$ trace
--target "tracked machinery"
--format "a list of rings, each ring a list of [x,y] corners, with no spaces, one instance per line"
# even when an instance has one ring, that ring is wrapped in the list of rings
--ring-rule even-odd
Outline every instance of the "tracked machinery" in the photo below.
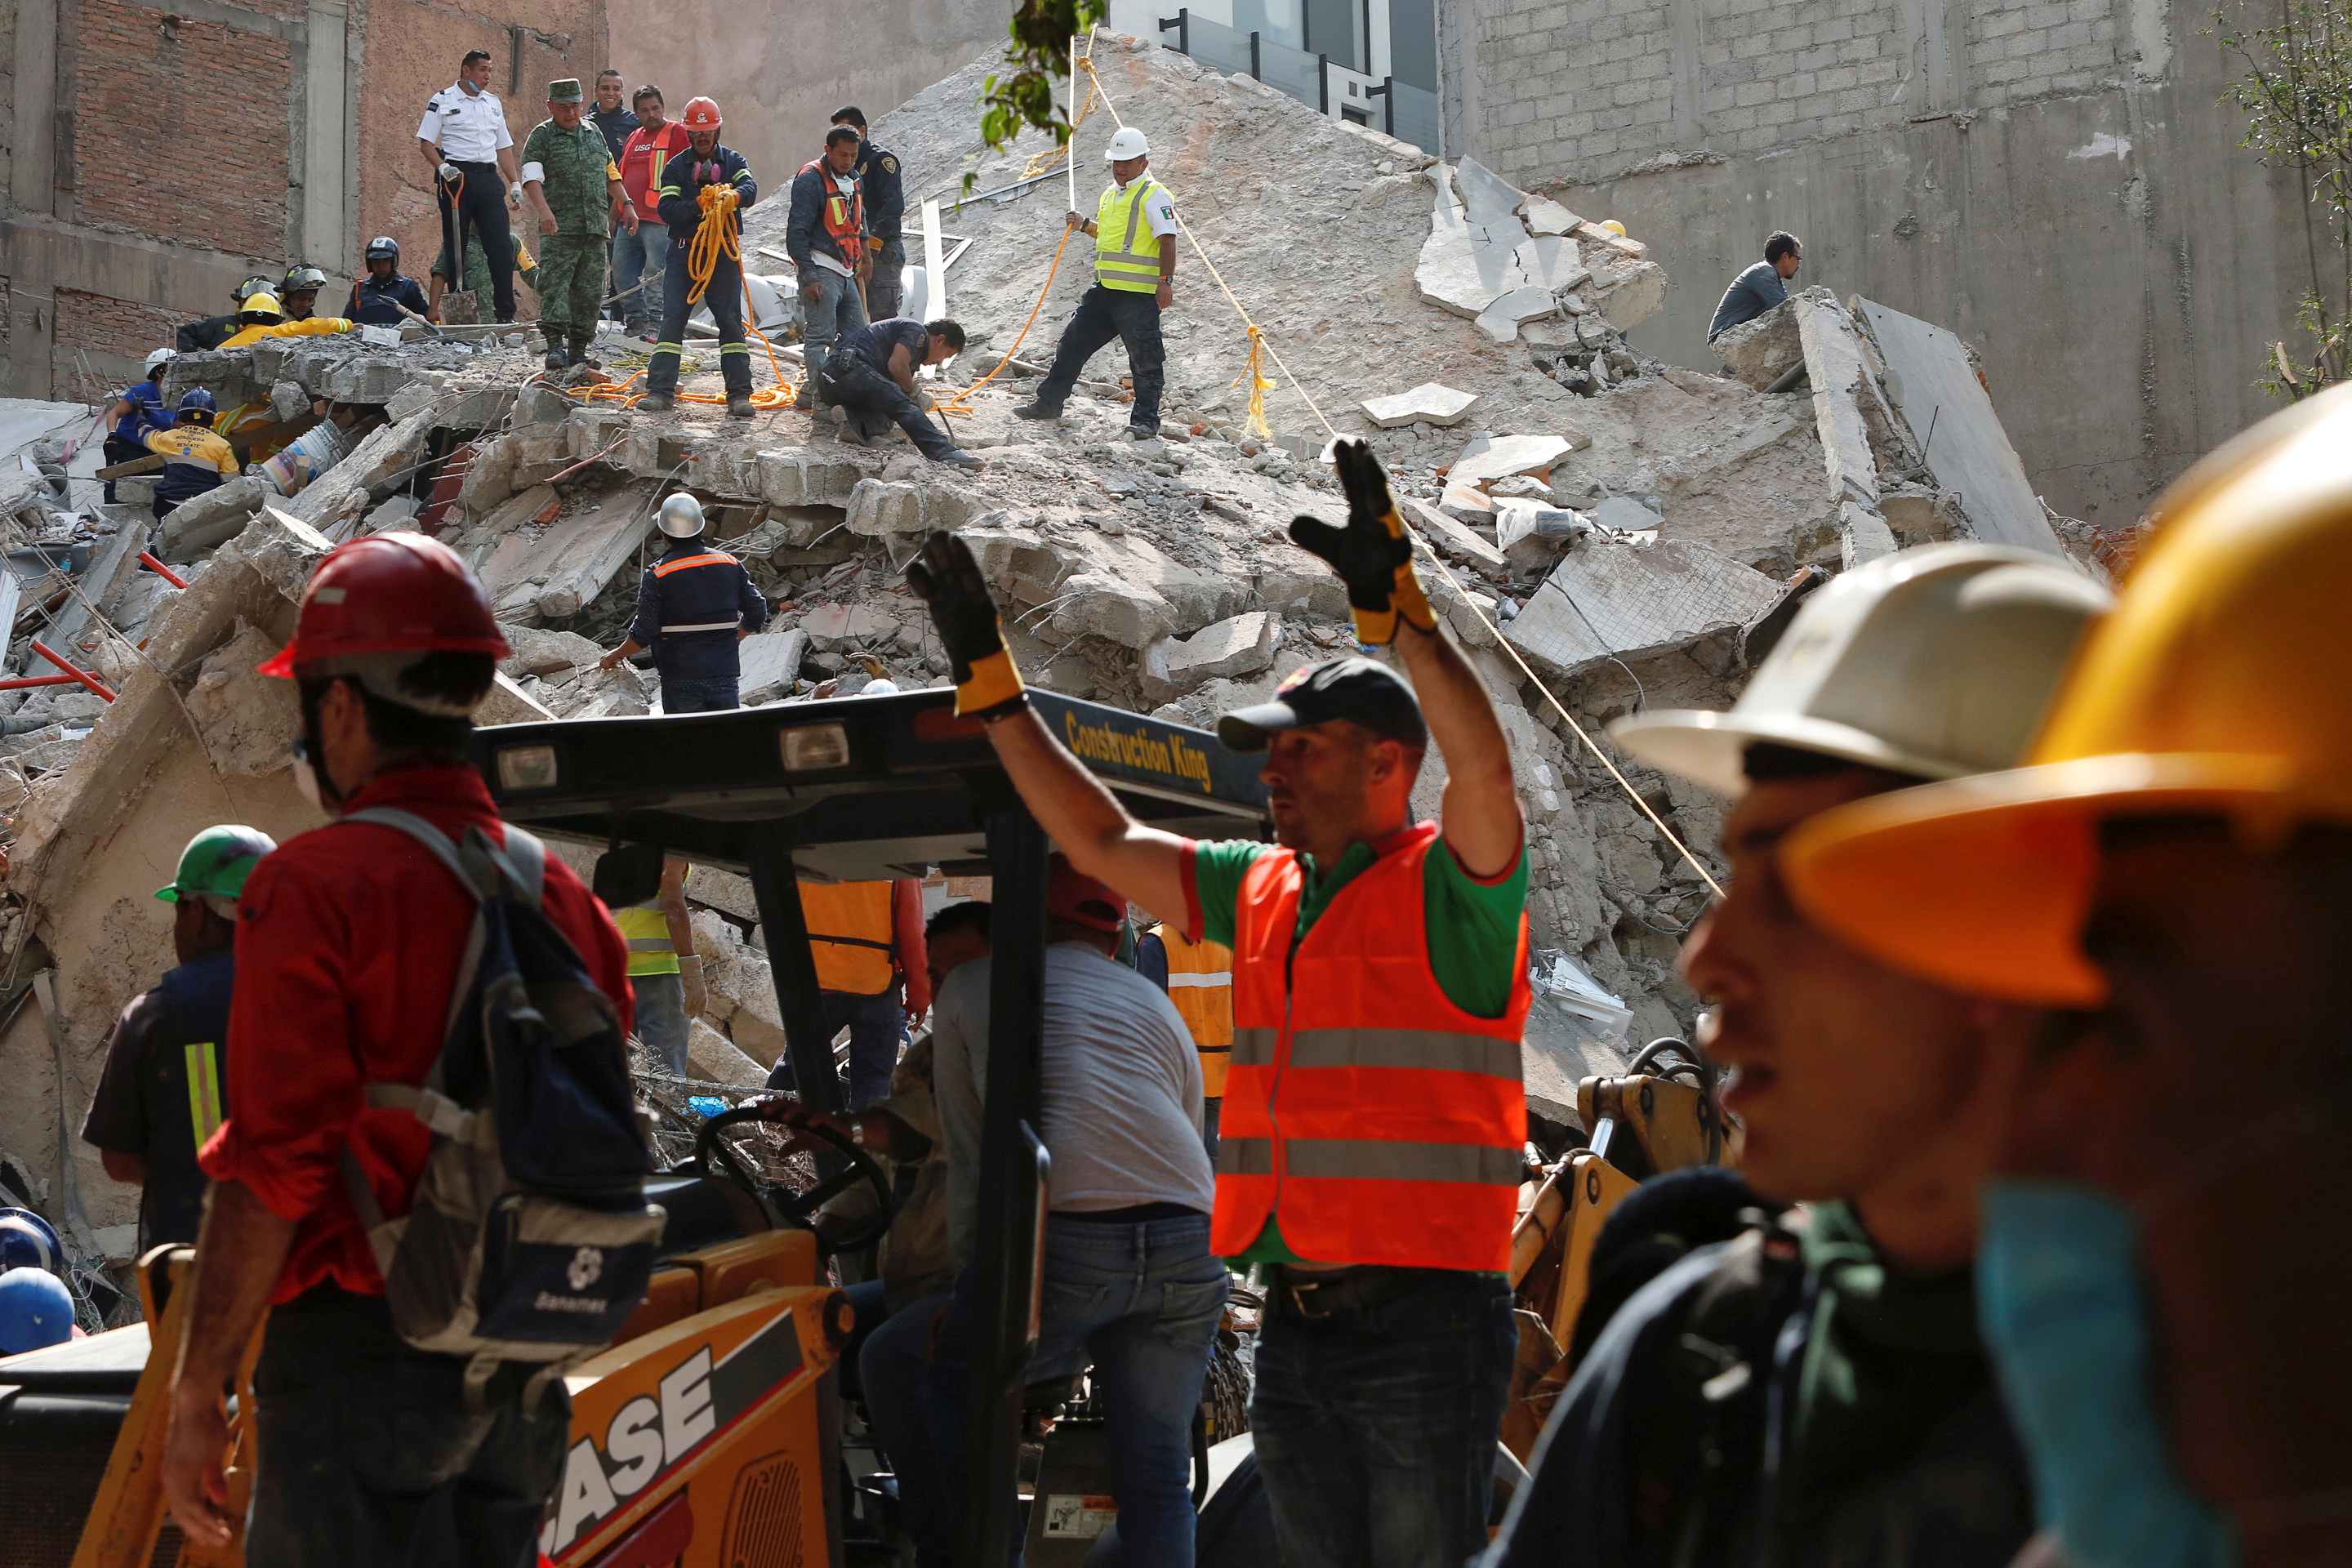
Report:
[[[803,881],[867,881],[941,872],[992,878],[991,1033],[980,1201],[961,1562],[992,1568],[1010,1556],[1025,1479],[1036,1500],[1022,1528],[1033,1568],[1116,1559],[1107,1457],[1083,1394],[1071,1384],[1031,1384],[1049,1164],[1038,1130],[1047,841],[1009,785],[977,721],[954,716],[950,692],[934,690],[700,714],[506,725],[476,736],[477,758],[504,817],[546,837],[624,852],[664,852],[746,875],[754,890],[798,1094],[815,1110],[840,1111],[845,1092],[824,1022],[799,889]],[[703,1121],[691,1156],[647,1180],[646,1198],[667,1213],[662,1258],[643,1303],[610,1347],[571,1371],[572,1442],[540,1543],[554,1568],[834,1568],[888,1549],[869,1518],[887,1478],[852,1481],[840,1365],[853,1315],[829,1277],[887,1225],[889,1182],[871,1160],[843,1141],[790,1176],[734,1149],[730,1135],[764,1112],[744,1105]],[[174,1290],[194,1253],[158,1247],[136,1269],[143,1321],[0,1363],[1,1568],[237,1567],[243,1552],[189,1547],[166,1520],[158,1475],[187,1292]],[[1521,1293],[1523,1352],[1512,1408],[1528,1445],[1559,1383],[1594,1235],[1614,1203],[1650,1173],[1724,1157],[1724,1133],[1693,1056],[1661,1041],[1621,1077],[1586,1079],[1580,1100],[1588,1142],[1530,1171],[1512,1263]],[[1201,731],[1035,691],[1037,710],[1139,820],[1191,837],[1263,837],[1268,826],[1256,769]],[[1244,1392],[1229,1356],[1213,1368],[1195,1452],[1202,1563],[1272,1563],[1272,1531],[1244,1436],[1207,1447],[1236,1426]],[[879,1218],[825,1250],[806,1221],[821,1203],[862,1182],[879,1197]],[[231,1511],[241,1513],[254,1457],[246,1423],[256,1339],[232,1391]],[[1023,1475],[1023,1445],[1061,1416],[1034,1476]]]

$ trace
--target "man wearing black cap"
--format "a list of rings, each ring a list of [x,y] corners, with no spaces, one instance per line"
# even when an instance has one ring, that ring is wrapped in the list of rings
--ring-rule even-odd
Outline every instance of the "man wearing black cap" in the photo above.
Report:
[[[1435,626],[1380,467],[1363,443],[1341,443],[1334,458],[1350,507],[1345,529],[1299,517],[1291,538],[1331,564],[1346,583],[1360,642],[1393,645],[1427,705],[1388,667],[1361,657],[1328,660],[1293,674],[1270,702],[1224,716],[1218,734],[1231,750],[1261,752],[1277,844],[1195,842],[1137,824],[1031,712],[977,565],[961,539],[934,533],[908,575],[938,625],[957,680],[958,711],[980,717],[1025,804],[1075,866],[1187,932],[1234,947],[1235,1037],[1223,1116],[1211,1246],[1234,1264],[1265,1263],[1275,1283],[1259,1345],[1252,1426],[1284,1557],[1291,1568],[1458,1563],[1484,1545],[1496,1438],[1516,1343],[1506,1273],[1526,1126],[1517,1048],[1526,1012],[1523,830],[1504,735],[1477,675]],[[1447,763],[1442,825],[1412,822],[1409,792],[1431,739]]]

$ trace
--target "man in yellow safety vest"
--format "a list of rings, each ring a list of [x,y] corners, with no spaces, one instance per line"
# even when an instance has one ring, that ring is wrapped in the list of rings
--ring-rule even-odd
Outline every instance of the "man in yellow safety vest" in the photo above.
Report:
[[[1203,1079],[1203,1141],[1212,1161],[1217,1156],[1219,1113],[1232,1057],[1234,1034],[1233,1005],[1233,952],[1227,945],[1209,941],[1191,942],[1178,927],[1164,922],[1153,926],[1138,942],[1137,969],[1161,985],[1185,1023],[1196,1047]]]
[[[861,1110],[887,1092],[892,1071],[907,1044],[910,1021],[919,1022],[931,1002],[919,882],[903,879],[891,881],[826,884],[802,882],[800,891],[829,1038],[845,1026],[851,1030],[848,1110]],[[769,1079],[771,1089],[795,1089],[790,1056],[779,1056]]]
[[[681,1078],[690,1076],[688,1051],[691,1023],[708,1005],[699,957],[696,955],[684,885],[690,868],[685,860],[666,858],[656,897],[612,910],[613,919],[627,945],[627,972],[635,1000],[638,1037],[662,1059],[667,1070]]]
[[[1013,409],[1021,418],[1057,419],[1088,358],[1117,336],[1127,347],[1133,384],[1128,434],[1139,441],[1157,437],[1165,369],[1160,312],[1171,306],[1178,230],[1171,195],[1149,173],[1149,143],[1142,131],[1130,125],[1114,133],[1107,153],[1115,184],[1102,192],[1093,221],[1072,210],[1065,221],[1096,239],[1095,282],[1065,328],[1053,365],[1033,401]]]

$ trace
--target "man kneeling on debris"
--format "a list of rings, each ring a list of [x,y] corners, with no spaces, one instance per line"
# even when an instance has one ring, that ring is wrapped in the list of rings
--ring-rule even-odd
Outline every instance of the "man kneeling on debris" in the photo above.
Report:
[[[213,1182],[196,1249],[188,1332],[174,1376],[161,1483],[189,1542],[215,1551],[228,1545],[226,1387],[267,1315],[247,1431],[258,1446],[243,1546],[251,1564],[436,1564],[505,1568],[529,1562],[546,1502],[562,1473],[571,1415],[564,1385],[528,1362],[418,1350],[394,1324],[384,1273],[403,1271],[381,1226],[410,1211],[437,1139],[419,1088],[441,1077],[456,987],[479,934],[475,892],[418,831],[540,873],[538,900],[508,904],[520,947],[564,944],[568,963],[611,1005],[610,1026],[568,1046],[598,1058],[573,1083],[619,1079],[631,1008],[622,940],[593,898],[562,861],[503,824],[465,746],[508,647],[479,584],[450,549],[417,533],[383,533],[343,543],[320,563],[300,604],[293,641],[260,672],[293,678],[301,726],[295,782],[341,819],[293,839],[263,860],[241,894],[227,1069],[232,1112],[200,1155]],[[420,1312],[436,1311],[433,1281],[404,1273]],[[541,1291],[575,1312],[559,1273]],[[545,1133],[577,1140],[583,1121],[575,1115]]]
[[[1157,915],[1233,948],[1235,1036],[1223,1111],[1212,1247],[1230,1261],[1266,1264],[1275,1279],[1257,1353],[1252,1428],[1284,1560],[1292,1568],[1461,1563],[1485,1544],[1498,1431],[1517,1340],[1507,1273],[1527,1132],[1519,1046],[1528,1007],[1524,837],[1510,757],[1496,710],[1472,665],[1438,628],[1380,466],[1365,444],[1340,442],[1334,458],[1350,507],[1345,529],[1300,517],[1291,538],[1332,565],[1346,585],[1360,642],[1395,645],[1426,704],[1388,667],[1361,657],[1330,659],[1291,675],[1272,701],[1223,717],[1218,735],[1230,750],[1261,752],[1277,843],[1192,841],[1137,823],[1031,710],[975,560],[961,539],[935,532],[908,576],[929,605],[957,682],[957,711],[978,716],[1025,805],[1073,861]],[[1410,791],[1433,737],[1447,763],[1443,825],[1412,823]],[[1180,1021],[1178,1039],[1193,1085],[1200,1060]]]
[[[962,351],[967,337],[959,324],[947,319],[925,323],[908,318],[892,318],[857,328],[835,348],[818,373],[825,396],[846,411],[843,439],[865,446],[897,422],[927,458],[966,468],[982,468],[982,460],[958,449],[949,437],[929,419],[917,392],[916,372],[921,366],[940,364]]]
[[[2021,551],[1942,543],[1883,558],[1838,578],[1804,605],[1731,712],[1653,712],[1620,721],[1612,732],[1634,758],[1737,799],[1722,830],[1733,879],[1682,953],[1685,976],[1716,1007],[1706,1050],[1733,1074],[1723,1102],[1744,1124],[1742,1174],[1765,1197],[1810,1205],[1804,1220],[1769,1222],[1671,1265],[1612,1318],[1558,1403],[1499,1543],[1491,1568],[1622,1568],[1668,1561],[1706,1568],[1767,1561],[1873,1567],[2005,1568],[2032,1531],[2032,1489],[1979,1340],[1969,1273],[1978,1245],[1977,1190],[1997,1155],[2001,1121],[2042,1015],[1937,986],[1882,967],[1810,921],[1791,906],[1777,861],[1782,839],[1821,811],[1915,784],[2012,765],[2031,740],[2075,647],[2111,596],[2063,563]],[[1695,1227],[1662,1214],[1650,1228],[1689,1237]]]
[[[1066,1377],[1092,1365],[1105,1409],[1123,1561],[1146,1568],[1181,1568],[1192,1561],[1194,1513],[1191,1491],[1191,1427],[1228,1289],[1227,1272],[1211,1251],[1210,1217],[1215,1185],[1201,1139],[1202,1091],[1198,1061],[1181,1018],[1156,986],[1117,960],[1125,907],[1115,893],[1055,854],[1049,862],[1047,950],[1043,993],[1041,1132],[1052,1161],[1051,1207],[1044,1237],[1039,1340],[1031,1381]],[[950,1241],[963,1276],[941,1329],[929,1386],[935,1447],[946,1489],[962,1474],[971,1347],[970,1267],[974,1259],[992,976],[986,964],[968,963],[948,978],[934,1012],[939,1114],[947,1148]]]
[[[620,647],[604,656],[598,668],[606,671],[649,647],[654,649],[665,714],[728,710],[740,706],[740,641],[765,626],[769,606],[745,569],[734,556],[708,546],[702,538],[706,521],[698,500],[680,491],[662,502],[657,527],[672,541],[662,557],[643,574],[629,635]]]
[[[212,393],[199,386],[182,394],[173,426],[147,433],[142,439],[149,450],[163,457],[163,469],[153,491],[152,510],[160,522],[182,503],[216,488],[238,473],[241,466],[229,442],[213,428],[216,407]]]
[[[1795,236],[1781,230],[1767,237],[1763,260],[1743,270],[1727,289],[1711,321],[1707,334],[1709,342],[1724,331],[1763,314],[1787,300],[1786,281],[1794,277],[1801,263],[1801,246]]]

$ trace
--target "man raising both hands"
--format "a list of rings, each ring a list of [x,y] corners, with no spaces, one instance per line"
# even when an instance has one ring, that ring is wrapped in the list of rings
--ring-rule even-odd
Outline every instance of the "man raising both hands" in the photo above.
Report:
[[[1138,824],[1031,712],[979,568],[961,539],[934,533],[908,576],[928,605],[953,665],[960,713],[978,715],[1027,806],[1076,867],[1187,932],[1234,947],[1235,1037],[1223,1113],[1211,1247],[1231,1261],[1268,1263],[1276,1283],[1259,1343],[1252,1424],[1285,1559],[1294,1568],[1459,1562],[1483,1546],[1496,1441],[1516,1341],[1505,1274],[1526,1128],[1517,1047],[1526,1013],[1523,832],[1505,739],[1479,678],[1435,625],[1379,464],[1363,443],[1341,443],[1335,460],[1350,504],[1345,529],[1299,517],[1290,535],[1345,580],[1360,642],[1394,646],[1414,686],[1369,658],[1328,659],[1292,674],[1269,702],[1222,717],[1219,739],[1234,752],[1261,752],[1277,844],[1192,841]],[[1448,763],[1442,826],[1411,821],[1410,789],[1433,737]]]

